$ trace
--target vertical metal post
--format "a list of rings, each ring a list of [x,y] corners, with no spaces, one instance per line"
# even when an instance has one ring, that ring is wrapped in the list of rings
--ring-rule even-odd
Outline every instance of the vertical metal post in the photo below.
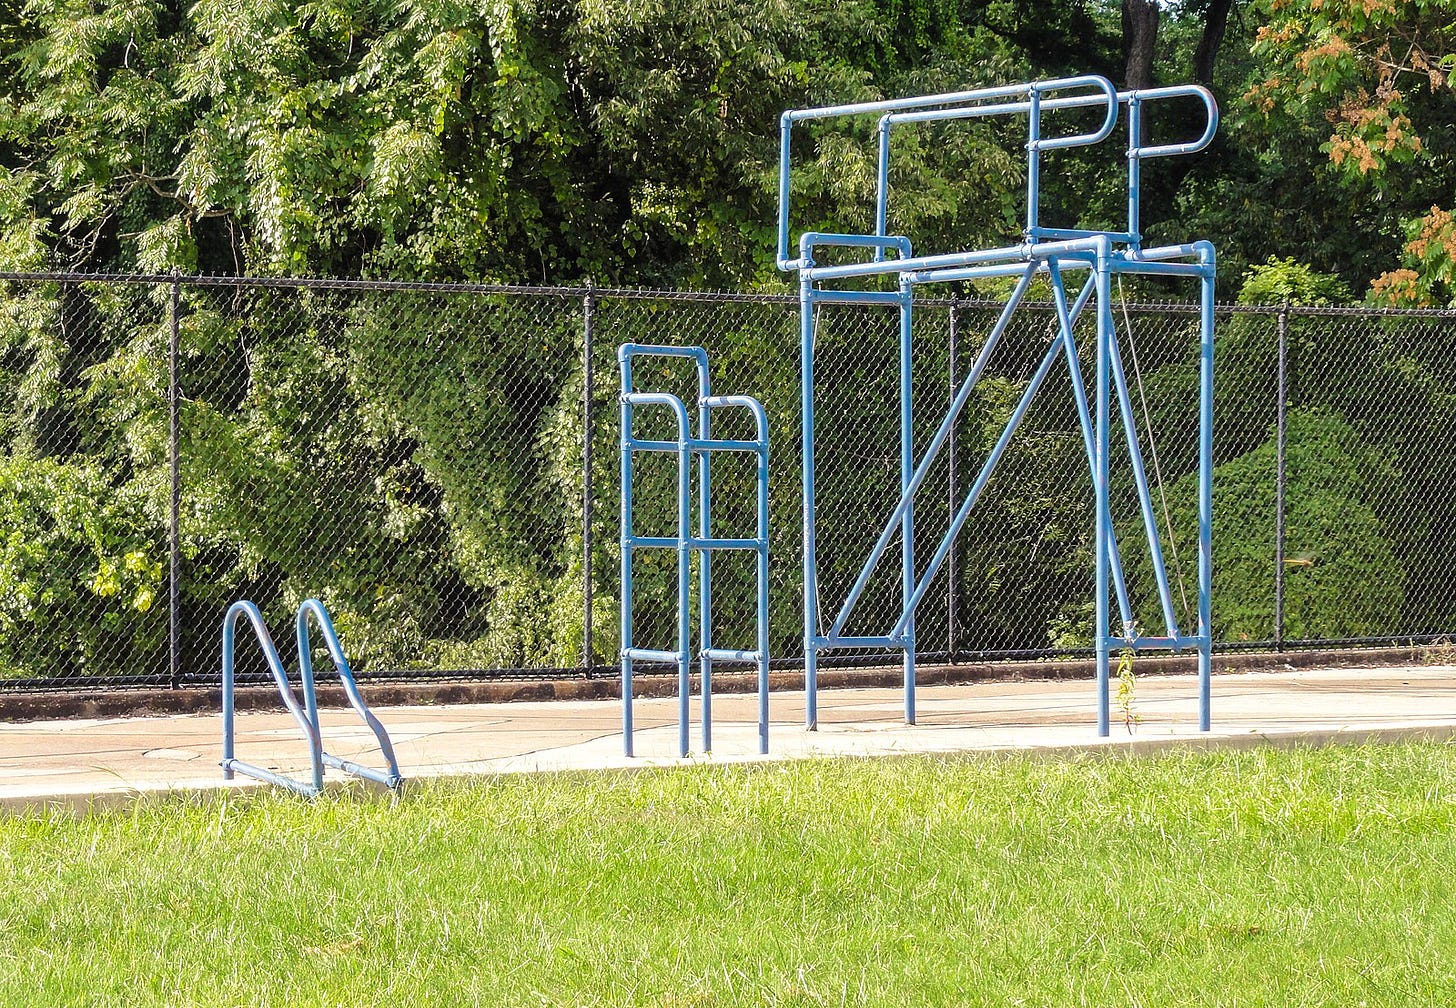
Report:
[[[801,272],[800,292],[801,332],[801,457],[803,602],[804,623],[805,715],[805,730],[817,731],[817,681],[818,587],[815,551],[814,436],[813,392],[814,386],[814,350],[816,322],[812,283]]]
[[[1040,119],[1040,91],[1033,85],[1028,92],[1029,117],[1028,121],[1027,162],[1027,199],[1025,223],[1025,237],[1027,242],[1035,242],[1037,229],[1039,224],[1039,182],[1041,126]]]
[[[634,755],[633,714],[633,661],[629,650],[634,646],[632,611],[632,547],[630,539],[632,534],[632,464],[630,443],[632,427],[632,408],[628,395],[632,387],[631,356],[620,355],[619,428],[620,432],[619,483],[620,514],[619,521],[621,698],[624,756],[630,758]]]
[[[913,501],[907,494],[915,467],[914,460],[913,427],[912,320],[914,287],[902,274],[900,285],[900,402],[901,421],[900,452],[900,480],[901,496],[906,502],[901,525],[902,547],[902,606],[905,635],[903,661],[904,695],[904,720],[908,725],[916,722],[915,694],[915,628],[913,598],[916,585],[914,547]]]
[[[1111,532],[1109,482],[1110,478],[1110,435],[1109,397],[1111,340],[1115,338],[1111,299],[1110,253],[1106,243],[1099,251],[1095,265],[1096,296],[1098,301],[1096,358],[1093,480],[1095,504],[1095,634],[1097,693],[1097,730],[1100,737],[1110,736],[1110,611],[1109,584]]]
[[[677,529],[676,540],[678,601],[677,606],[677,657],[679,697],[679,755],[685,758],[690,750],[691,634],[690,618],[691,594],[691,469],[692,453],[689,446],[692,435],[689,418],[684,414],[679,416],[677,447],[678,480],[677,485]]]
[[[1211,244],[1201,243],[1200,262],[1204,269],[1201,285],[1199,497],[1198,628],[1199,730],[1205,732],[1211,729],[1211,675],[1213,635],[1211,620],[1211,602],[1213,567],[1212,544],[1213,500],[1214,348],[1214,306],[1216,270],[1215,253]]]
[[[1138,152],[1143,140],[1141,102],[1135,90],[1128,98],[1128,194],[1127,209],[1128,231],[1131,236],[1130,247],[1137,250],[1141,246],[1140,221],[1140,177],[1141,159]]]
[[[1274,641],[1276,649],[1282,652],[1284,633],[1285,518],[1287,405],[1287,326],[1289,306],[1287,300],[1281,307],[1277,317],[1277,362],[1275,526],[1274,613]]]
[[[758,660],[759,718],[760,754],[767,754],[769,750],[769,620],[768,594],[769,558],[769,458],[768,431],[766,419],[759,433],[762,444],[757,460],[756,532],[759,541],[756,553],[757,597],[756,647]]]
[[[180,519],[181,494],[180,473],[180,400],[179,377],[180,335],[180,277],[174,268],[170,293],[170,325],[168,359],[169,461],[170,494],[168,551],[169,555],[169,684],[173,690],[181,687],[180,646]]]
[[[947,649],[949,662],[953,665],[957,661],[958,641],[958,552],[956,543],[952,541],[947,562]],[[951,426],[946,443],[948,462],[947,511],[949,521],[953,522],[957,508],[957,455],[956,432],[958,421]],[[957,390],[958,336],[958,315],[956,303],[952,301],[949,310],[948,345],[948,385],[950,394],[953,399]]]
[[[235,756],[235,723],[234,671],[235,651],[235,621],[231,609],[224,620],[221,645],[222,705],[223,729],[221,765],[225,781],[235,780],[234,760]]]
[[[712,659],[708,652],[713,640],[712,583],[712,549],[698,550],[699,578],[699,644],[701,649],[699,666],[702,751],[709,753],[712,749],[711,723],[712,719]],[[711,539],[711,452],[702,451],[697,454],[699,473],[699,534],[703,540]],[[705,442],[711,439],[710,377],[704,359],[698,365],[698,438]]]
[[[593,440],[594,436],[593,413],[593,345],[595,296],[590,283],[583,299],[583,380],[582,403],[583,429],[582,474],[583,616],[582,667],[587,678],[592,677],[595,664],[593,622]]]

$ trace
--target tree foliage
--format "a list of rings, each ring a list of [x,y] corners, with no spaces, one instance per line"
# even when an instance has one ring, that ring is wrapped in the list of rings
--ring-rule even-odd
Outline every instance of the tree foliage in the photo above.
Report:
[[[1286,122],[1316,113],[1327,121],[1330,133],[1319,149],[1328,155],[1331,171],[1346,182],[1385,196],[1398,192],[1404,174],[1392,169],[1420,162],[1425,171],[1446,176],[1442,202],[1450,202],[1451,147],[1444,134],[1456,106],[1450,77],[1456,69],[1456,16],[1443,0],[1268,0],[1259,9],[1266,22],[1252,45],[1262,73],[1242,98],[1261,115]],[[1404,268],[1384,271],[1372,284],[1371,297],[1382,302],[1423,304],[1455,297],[1456,236],[1449,212],[1436,205],[1426,209],[1406,203]]]
[[[1307,640],[1373,636],[1399,625],[1404,599],[1404,574],[1389,534],[1369,501],[1392,474],[1381,458],[1337,414],[1316,410],[1294,410],[1289,417],[1284,633],[1290,639]],[[1222,532],[1214,538],[1213,632],[1217,641],[1270,640],[1274,633],[1275,445],[1272,437],[1252,451],[1217,467],[1214,476],[1215,510]],[[1183,542],[1196,542],[1196,477],[1190,476],[1168,487],[1173,523]]]
[[[6,265],[20,267],[100,265],[128,268],[556,280],[585,276],[739,283],[759,275],[770,262],[775,123],[784,106],[878,95],[877,80],[935,67],[964,50],[967,29],[949,5],[927,1],[878,7],[870,2],[699,0],[693,3],[461,4],[454,0],[323,0],[319,2],[202,0],[181,11],[141,0],[78,4],[71,0],[30,0],[20,12],[7,95],[0,107],[0,141],[12,173],[0,195]]]
[[[1008,0],[658,0],[462,3],[458,0],[21,0],[0,18],[0,270],[66,269],[765,288],[774,286],[777,126],[782,109],[1096,71],[1127,84],[1124,43],[1137,43],[1136,84],[1209,81],[1225,107],[1224,130],[1204,157],[1149,163],[1143,180],[1148,241],[1211,237],[1220,248],[1221,290],[1264,302],[1340,304],[1368,286],[1384,302],[1441,302],[1456,293],[1456,227],[1452,223],[1453,25],[1446,5],[1429,0],[1255,0],[1233,15],[1223,0],[1144,5],[1139,38],[1126,38],[1119,5],[1063,0],[1033,7]],[[245,593],[285,610],[307,594],[323,594],[360,657],[379,665],[577,663],[580,626],[580,320],[575,303],[524,314],[516,303],[482,297],[406,308],[388,299],[240,295],[182,288],[186,652],[204,654],[216,607]],[[0,309],[0,425],[13,536],[0,564],[0,621],[29,621],[46,635],[46,649],[0,656],[11,674],[89,668],[106,645],[34,614],[62,601],[132,648],[125,661],[144,668],[155,656],[166,437],[165,286],[10,285]],[[962,559],[980,581],[966,608],[987,646],[1036,647],[1023,628],[1048,599],[1082,598],[1088,564],[1074,416],[1038,405],[982,504],[1011,537],[968,547]],[[1340,338],[1297,318],[1289,328],[1296,397],[1323,474],[1345,474],[1351,430],[1394,459],[1452,439],[1451,368],[1439,338],[1376,325]],[[929,249],[1003,244],[1020,230],[1025,137],[1019,128],[984,121],[905,128],[897,134],[891,225]],[[846,506],[896,492],[895,461],[864,446],[890,442],[883,333],[825,329],[823,357],[850,389],[841,441],[825,440]],[[1267,460],[1274,344],[1270,316],[1239,316],[1219,334],[1220,471],[1236,485]],[[797,136],[796,228],[866,229],[874,183],[872,124],[806,124]],[[1441,574],[1440,520],[1389,526],[1389,503],[1322,497],[1311,522],[1350,502],[1351,522],[1322,531],[1406,578],[1405,627],[1447,619],[1428,599]],[[1041,194],[1048,224],[1117,228],[1125,210],[1125,171],[1104,150],[1052,154]],[[741,390],[778,390],[793,371],[796,333],[781,317],[722,309],[718,326],[700,332]],[[1186,331],[1176,328],[1145,351],[1155,411],[1174,412],[1194,394]],[[962,443],[985,449],[1022,388],[1013,376],[990,382],[968,412]],[[681,321],[659,305],[606,322],[610,340],[684,335]],[[1430,472],[1403,474],[1412,500],[1456,477],[1444,454]],[[793,430],[797,399],[768,392],[775,431]],[[1049,634],[1066,643],[1087,621],[1071,601]],[[1193,470],[1190,449],[1173,445],[1164,459],[1170,481]],[[826,584],[855,574],[853,559],[826,549]],[[1184,135],[1183,109],[1153,118],[1153,137]],[[597,430],[598,480],[610,481],[612,430]],[[596,570],[611,571],[609,520],[598,531]],[[774,532],[777,555],[792,565],[793,522]],[[329,508],[346,497],[361,519],[345,529]],[[825,543],[864,531],[826,520]],[[641,583],[665,589],[672,572],[648,568]],[[1041,345],[1038,325],[1006,343]],[[597,659],[611,658],[610,630],[600,633]]]

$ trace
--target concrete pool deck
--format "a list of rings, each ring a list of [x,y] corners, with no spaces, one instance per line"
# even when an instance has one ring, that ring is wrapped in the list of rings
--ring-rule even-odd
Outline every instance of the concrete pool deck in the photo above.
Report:
[[[374,707],[392,737],[402,772],[409,781],[432,777],[853,756],[1026,751],[1060,755],[1086,751],[1147,752],[1173,747],[1327,744],[1413,739],[1456,740],[1456,665],[1406,666],[1218,674],[1213,681],[1213,731],[1197,732],[1196,679],[1187,675],[1143,676],[1137,679],[1131,731],[1116,710],[1110,738],[1096,736],[1094,683],[1086,680],[996,681],[919,687],[917,725],[904,725],[900,689],[848,688],[820,691],[818,732],[803,730],[803,692],[777,692],[771,698],[770,756],[757,754],[756,696],[725,693],[714,695],[713,752],[701,753],[700,724],[693,724],[691,757],[677,759],[676,699],[637,699],[635,759],[622,756],[621,703],[612,699]],[[217,713],[0,722],[0,809],[87,808],[127,802],[137,797],[255,785],[250,781],[225,784],[219,771],[221,719]],[[285,711],[256,711],[237,715],[238,758],[296,776],[307,760],[299,731]],[[374,740],[350,710],[323,710],[325,749],[345,758],[379,766]]]

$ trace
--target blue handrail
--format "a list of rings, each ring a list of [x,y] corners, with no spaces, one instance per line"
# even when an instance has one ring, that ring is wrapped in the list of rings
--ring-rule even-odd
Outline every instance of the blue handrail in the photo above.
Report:
[[[1066,78],[929,95],[787,111],[780,118],[779,202],[777,264],[782,271],[802,270],[813,265],[811,254],[801,247],[798,259],[790,259],[791,145],[793,125],[807,121],[878,115],[877,180],[874,215],[874,235],[814,236],[820,244],[861,245],[873,248],[872,262],[883,262],[892,242],[909,242],[906,238],[888,235],[890,136],[894,125],[1017,115],[1027,116],[1026,240],[1032,242],[1093,233],[1041,227],[1039,219],[1041,153],[1098,144],[1114,132],[1121,106],[1128,107],[1128,164],[1129,220],[1125,232],[1103,232],[1136,248],[1140,243],[1138,206],[1142,160],[1193,153],[1207,148],[1220,122],[1216,103],[1207,88],[1193,84],[1118,92],[1103,75],[1081,75]],[[1202,103],[1207,117],[1202,132],[1195,140],[1151,145],[1141,143],[1142,106],[1152,102],[1191,97]],[[1078,108],[1103,109],[1103,116],[1095,128],[1084,132],[1043,136],[1043,113]],[[909,251],[902,249],[900,259],[909,258]]]
[[[753,663],[758,669],[758,728],[760,753],[768,753],[768,561],[768,437],[766,412],[758,401],[748,396],[712,394],[706,350],[699,348],[624,343],[617,351],[621,373],[620,414],[620,486],[621,642],[624,756],[634,756],[633,667],[636,661],[672,662],[678,669],[679,755],[689,755],[689,698],[691,686],[690,567],[693,552],[699,555],[699,664],[701,684],[702,744],[705,752],[712,749],[712,671],[715,662]],[[639,647],[634,639],[632,553],[647,548],[675,549],[677,562],[677,630],[675,650]],[[753,650],[715,647],[712,613],[712,553],[716,550],[753,550],[756,556],[756,636]],[[756,460],[756,529],[753,537],[724,537],[711,535],[711,455],[722,451],[752,453]],[[633,531],[633,455],[638,452],[671,453],[677,456],[676,536],[640,536]],[[685,402],[673,393],[636,390],[632,362],[639,357],[692,359],[697,380],[698,431],[694,437]],[[666,407],[675,419],[677,436],[672,440],[639,438],[633,435],[634,407]],[[754,421],[755,435],[752,440],[714,438],[710,421],[715,410],[726,408],[748,409]],[[694,457],[698,466],[698,534],[692,534],[690,466]]]
[[[245,599],[232,604],[225,615],[222,631],[222,679],[223,753],[221,763],[225,780],[234,780],[236,772],[283,787],[306,797],[315,797],[322,791],[324,765],[398,790],[403,781],[388,734],[362,698],[326,608],[316,599],[308,599],[300,606],[296,622],[296,637],[299,650],[300,678],[304,698],[302,707],[294,695],[287,672],[257,605]],[[298,780],[235,758],[235,672],[236,626],[244,618],[251,624],[283,704],[302,731],[309,751],[310,780]],[[310,618],[317,622],[350,703],[375,736],[389,769],[385,773],[332,755],[323,750],[308,627]]]
[[[327,610],[318,599],[308,599],[301,604],[296,620],[296,633],[301,671],[305,682],[311,685],[314,681],[309,633],[310,616],[317,623],[350,704],[374,735],[388,769],[384,772],[322,752],[321,757],[324,764],[352,775],[374,781],[395,790],[403,783],[390,738],[385,729],[364,701]],[[315,693],[310,687],[306,693],[307,711],[316,731],[320,731]]]
[[[287,788],[308,798],[321,793],[323,783],[322,747],[315,718],[303,710],[294,696],[287,674],[258,607],[249,600],[232,603],[225,616],[222,631],[222,677],[223,751],[221,764],[224,780],[233,780],[236,772]],[[310,781],[300,781],[242,761],[235,758],[235,627],[244,618],[251,624],[283,703],[302,731],[308,746],[311,775]],[[310,675],[303,683],[306,704],[311,712],[315,704],[313,683]]]
[[[1109,658],[1113,647],[1198,649],[1200,730],[1210,728],[1213,300],[1217,256],[1208,241],[1144,249],[1140,232],[1141,163],[1147,159],[1194,153],[1210,146],[1218,126],[1218,108],[1209,90],[1195,84],[1117,92],[1106,77],[1086,76],[782,113],[776,259],[779,269],[800,274],[800,419],[806,727],[816,728],[818,653],[835,648],[884,648],[903,651],[906,722],[915,721],[915,614],[979,496],[1059,356],[1065,357],[1092,482],[1096,534],[1094,563],[1099,735],[1108,735]],[[828,628],[821,623],[816,537],[815,446],[815,354],[818,308],[831,303],[898,308],[900,327],[900,496]],[[1123,274],[1194,279],[1200,286],[1198,485],[1199,545],[1197,630],[1191,634],[1178,626],[1112,306],[1111,278]],[[911,237],[888,234],[890,139],[894,125],[1009,115],[1026,116],[1026,217],[1020,241],[998,247],[912,251]],[[916,563],[914,501],[1033,279],[1044,274],[1051,287],[1058,321],[1041,361],[926,566]],[[878,154],[873,235],[802,233],[793,259],[790,228],[792,130],[796,123],[868,115],[878,116]],[[911,332],[915,289],[923,284],[1014,278],[1016,285],[926,449],[914,452]],[[1111,135],[1125,106],[1128,214],[1123,230],[1047,227],[1038,221],[1043,152],[1098,144]],[[1111,427],[1120,423],[1166,635],[1144,634],[1134,617],[1113,518],[1110,487]],[[898,540],[903,598],[893,625],[871,633],[847,634],[850,617],[880,562]],[[1200,102],[1206,116],[1197,137],[1170,142],[1144,141],[1145,106],[1168,100]],[[1095,304],[1095,379],[1088,391],[1073,329],[1086,306]],[[1079,109],[1102,112],[1081,132],[1043,131],[1047,113]],[[817,263],[814,251],[822,245],[855,248],[868,252],[847,262]],[[1067,293],[1065,274],[1079,270],[1089,275],[1074,301]],[[898,281],[898,291],[859,286],[873,278]],[[1121,616],[1121,632],[1111,630],[1114,606]]]

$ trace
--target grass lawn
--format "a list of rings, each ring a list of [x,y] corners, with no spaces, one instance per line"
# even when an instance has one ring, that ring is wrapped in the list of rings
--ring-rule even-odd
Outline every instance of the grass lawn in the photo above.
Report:
[[[520,777],[418,785],[403,801],[330,797],[312,804],[275,793],[155,804],[85,818],[0,816],[0,1003],[8,1005],[401,1005],[661,1005],[1099,1005],[1451,1005],[1456,997],[1456,746],[1415,745],[1056,761],[1015,758],[869,760]]]

